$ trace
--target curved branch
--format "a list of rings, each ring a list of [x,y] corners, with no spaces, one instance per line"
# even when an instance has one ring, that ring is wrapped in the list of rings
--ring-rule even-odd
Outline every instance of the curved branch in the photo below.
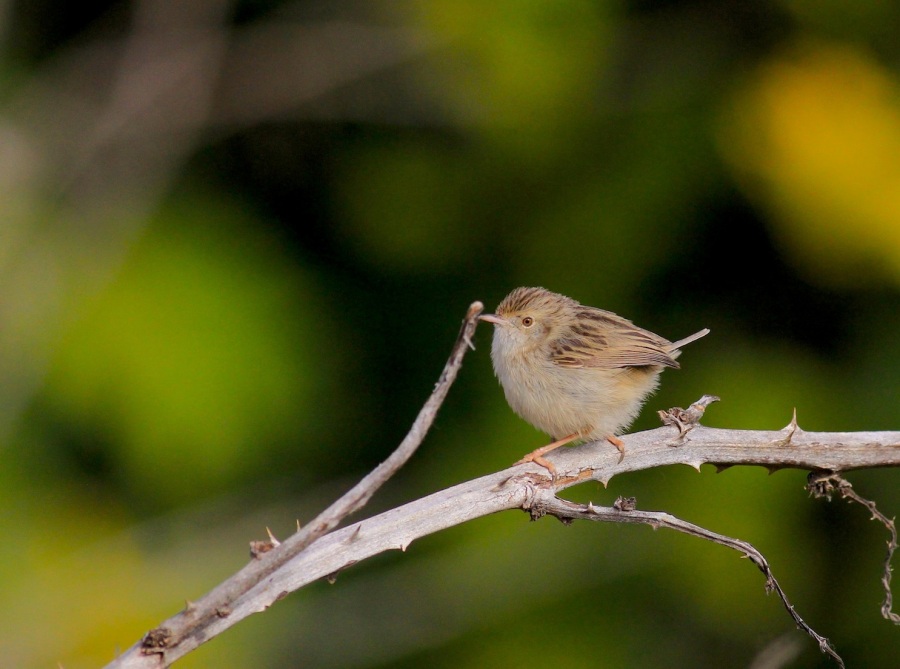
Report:
[[[320,538],[332,530],[346,517],[363,507],[377,490],[407,462],[422,442],[459,371],[466,349],[473,348],[471,340],[484,305],[477,301],[470,305],[449,358],[431,394],[417,416],[409,432],[394,452],[356,485],[282,544],[270,535],[269,541],[251,543],[251,554],[254,559],[240,571],[196,602],[189,602],[185,609],[146,634],[142,640],[134,645],[108,667],[122,667],[167,666],[209,639],[252,613],[262,610],[288,592],[280,593],[257,610],[240,604],[262,584],[271,583],[274,575]]]
[[[267,571],[265,577],[242,589],[250,573],[266,567],[271,553],[261,556],[212,592],[241,592],[222,603],[217,615],[175,646],[149,649],[136,644],[108,667],[163,667],[252,613],[261,612],[286,595],[314,581],[331,576],[367,558],[389,550],[404,550],[416,539],[501,510],[531,508],[543,490],[555,492],[589,479],[607,482],[616,474],[671,464],[687,464],[698,469],[703,462],[721,465],[761,465],[773,468],[791,467],[832,471],[900,465],[900,432],[830,433],[806,432],[799,429],[772,432],[712,429],[698,426],[689,431],[689,437],[673,447],[673,440],[678,438],[678,428],[665,427],[625,436],[626,456],[621,463],[617,451],[604,442],[590,443],[553,454],[559,477],[552,483],[546,470],[531,463],[518,465],[441,491],[325,535]],[[177,617],[189,622],[197,615],[195,606],[190,606]],[[283,545],[297,546],[298,534]]]
[[[776,592],[795,624],[816,641],[821,651],[833,658],[842,669],[846,666],[828,640],[809,626],[797,612],[773,574],[767,560],[757,549],[747,542],[720,534],[680,519],[665,512],[635,511],[633,499],[627,500],[618,499],[614,507],[597,507],[591,504],[586,505],[578,504],[545,493],[536,499],[532,508],[532,516],[550,514],[565,522],[577,519],[584,519],[603,522],[646,524],[656,529],[661,527],[670,529],[713,542],[736,550],[752,561],[766,578],[765,588],[767,592]]]
[[[825,497],[830,501],[832,494],[836,491],[844,498],[859,504],[868,509],[871,514],[871,519],[879,521],[887,529],[889,536],[886,553],[883,563],[883,569],[881,583],[885,594],[881,609],[882,617],[896,625],[900,625],[900,614],[893,611],[893,597],[891,587],[893,556],[898,547],[898,535],[894,522],[878,510],[874,502],[863,497],[854,491],[851,484],[841,476],[833,472],[810,472],[807,488],[814,497]]]
[[[557,474],[552,480],[547,470],[529,462],[453,487],[333,532],[345,517],[362,507],[382,484],[407,461],[421,443],[460,368],[483,306],[477,301],[470,306],[443,373],[408,434],[396,451],[345,495],[282,544],[275,540],[251,542],[252,561],[201,599],[150,632],[107,667],[164,667],[253,613],[263,611],[284,596],[320,578],[327,578],[366,558],[391,549],[405,550],[414,539],[505,509],[535,509],[536,500],[556,499],[555,492],[589,479],[607,483],[616,474],[673,464],[686,464],[698,469],[707,462],[721,468],[740,464],[765,466],[771,469],[791,467],[831,473],[862,468],[900,465],[900,432],[820,433],[802,431],[794,419],[784,430],[769,432],[703,428],[696,423],[708,404],[718,398],[706,396],[686,410],[672,409],[660,415],[668,426],[622,437],[626,458],[604,441],[556,451],[550,456]],[[747,543],[721,536],[660,513],[653,522],[665,516],[674,529],[697,528],[696,534],[744,551],[770,579],[767,562]],[[822,649],[840,661],[825,641],[800,619],[780,589],[776,588],[794,620],[818,641]],[[625,522],[638,522],[639,515],[617,513],[613,517]]]

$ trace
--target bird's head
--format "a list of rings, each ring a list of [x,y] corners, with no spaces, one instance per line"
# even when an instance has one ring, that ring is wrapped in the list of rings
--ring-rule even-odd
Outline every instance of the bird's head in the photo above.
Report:
[[[514,290],[501,301],[494,314],[482,314],[480,319],[495,326],[494,342],[507,352],[512,353],[529,350],[539,346],[558,333],[571,318],[578,303],[568,297],[537,287],[522,287]]]

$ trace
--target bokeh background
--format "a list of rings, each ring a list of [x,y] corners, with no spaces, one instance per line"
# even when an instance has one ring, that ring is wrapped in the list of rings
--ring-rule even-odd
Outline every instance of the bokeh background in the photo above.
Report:
[[[719,394],[704,422],[724,428],[779,429],[796,406],[801,427],[811,430],[879,430],[900,428],[900,5],[891,1],[781,0],[762,2],[532,0],[389,2],[7,0],[0,3],[0,343],[0,656],[6,667],[96,667],[239,568],[267,525],[283,537],[381,461],[399,442],[436,380],[468,304],[478,298],[491,308],[516,285],[541,285],[620,313],[673,340],[707,326],[713,333],[684,352],[682,371],[669,371],[634,429],[655,427],[655,410]],[[507,512],[435,535],[295,594],[202,647],[180,667],[510,667],[550,662],[560,667],[833,667],[791,622],[754,567],[723,547],[648,528],[556,523]],[[807,498],[804,472],[682,467],[632,475],[567,491],[573,498],[609,504],[618,494],[752,543],[764,553],[800,612],[854,667],[897,667],[900,631],[878,615],[886,534],[861,508]],[[512,415],[490,370],[488,328],[483,327],[434,429],[412,462],[374,500],[363,516],[509,465],[546,438]],[[900,509],[900,473],[888,470],[853,473],[849,479],[891,517]]]

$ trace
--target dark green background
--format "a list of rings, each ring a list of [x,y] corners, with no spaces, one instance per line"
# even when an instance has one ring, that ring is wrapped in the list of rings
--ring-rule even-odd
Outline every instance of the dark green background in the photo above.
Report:
[[[886,2],[603,2],[502,0],[498,2],[9,2],[0,25],[0,453],[0,513],[5,541],[0,554],[0,654],[15,667],[96,667],[245,564],[248,540],[289,533],[385,458],[403,436],[440,372],[468,304],[479,298],[491,309],[516,285],[540,285],[617,312],[672,340],[708,326],[713,334],[688,348],[632,429],[655,427],[656,410],[719,394],[704,423],[719,427],[778,430],[796,408],[802,429],[897,430],[900,381],[900,61],[897,5]],[[695,667],[833,667],[794,625],[751,564],[720,546],[648,528],[530,521],[521,512],[471,522],[358,565],[331,584],[314,584],[214,640],[180,663],[186,667]],[[855,667],[897,667],[900,631],[879,616],[885,531],[859,507],[807,498],[804,472],[679,467],[631,475],[566,491],[574,499],[609,505],[619,494],[753,544],[764,553],[800,614]],[[412,462],[378,494],[363,516],[504,467],[547,440],[511,413],[490,370],[488,328],[483,326],[434,428]],[[890,517],[900,508],[897,471],[854,472],[848,479]],[[781,643],[786,662],[752,664]]]

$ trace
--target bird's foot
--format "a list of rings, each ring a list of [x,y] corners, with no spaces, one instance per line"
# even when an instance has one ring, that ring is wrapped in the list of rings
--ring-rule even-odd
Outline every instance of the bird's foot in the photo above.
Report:
[[[533,462],[547,469],[550,474],[553,481],[556,481],[556,467],[542,456],[574,440],[578,436],[577,432],[573,434],[553,442],[547,445],[534,450],[513,464],[518,465]]]
[[[614,435],[610,435],[605,438],[619,451],[620,455],[618,462],[619,464],[624,460],[625,454],[624,442],[620,439]]]

